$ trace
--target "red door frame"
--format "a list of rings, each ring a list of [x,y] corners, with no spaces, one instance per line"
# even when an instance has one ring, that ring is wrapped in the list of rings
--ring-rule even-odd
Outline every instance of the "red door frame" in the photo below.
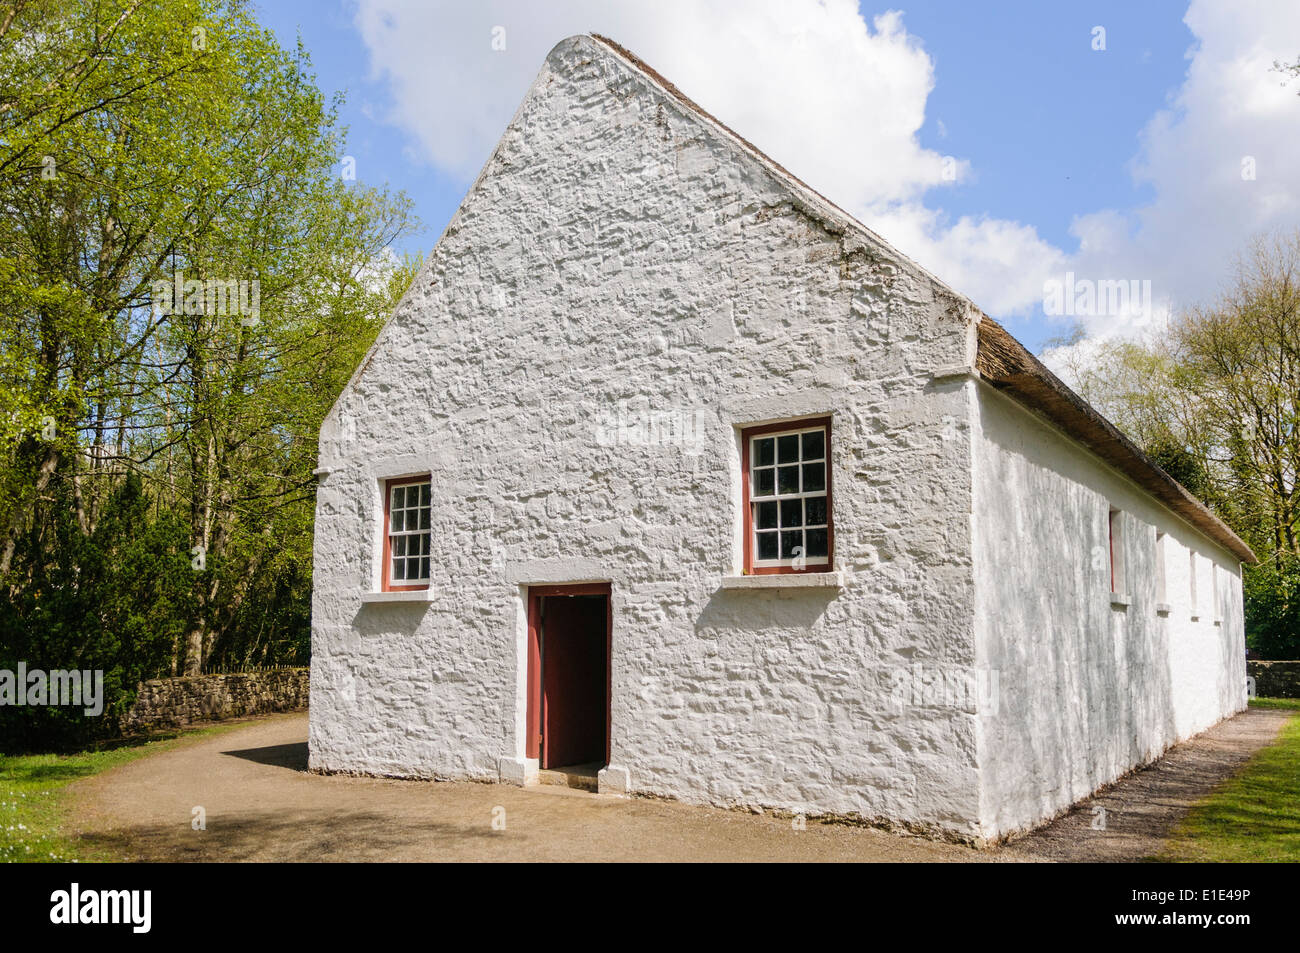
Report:
[[[542,698],[541,617],[541,598],[554,596],[605,595],[607,608],[606,657],[605,725],[606,733],[605,760],[608,765],[610,757],[612,680],[612,600],[611,584],[606,582],[558,585],[528,586],[528,616],[526,736],[525,757],[539,760],[541,753]]]

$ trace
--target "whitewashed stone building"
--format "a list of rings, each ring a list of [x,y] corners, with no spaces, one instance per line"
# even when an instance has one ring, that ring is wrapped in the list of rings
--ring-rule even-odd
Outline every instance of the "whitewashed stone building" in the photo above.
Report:
[[[1241,566],[1255,557],[1233,533],[974,306],[702,111],[626,50],[598,36],[576,36],[556,46],[435,250],[322,427],[316,528],[309,759],[314,770],[531,783],[554,767],[598,776],[601,791],[858,818],[982,843],[1030,827],[1246,705]]]

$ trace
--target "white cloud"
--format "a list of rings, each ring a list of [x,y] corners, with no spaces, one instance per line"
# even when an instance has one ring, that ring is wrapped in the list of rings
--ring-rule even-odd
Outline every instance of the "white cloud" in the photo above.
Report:
[[[1184,20],[1199,42],[1190,53],[1187,74],[1170,107],[1155,114],[1142,132],[1140,149],[1131,166],[1136,181],[1150,186],[1155,193],[1150,203],[1133,210],[1104,209],[1077,217],[1070,229],[1081,245],[1069,264],[1078,274],[1099,278],[1151,280],[1159,312],[1212,298],[1228,279],[1234,258],[1255,234],[1300,224],[1300,82],[1282,86],[1283,77],[1270,69],[1275,61],[1293,61],[1300,52],[1300,5],[1291,0],[1226,4],[1207,0],[1193,0]],[[1104,336],[1139,333],[1142,322],[1111,315],[1086,322],[1090,332]],[[1254,165],[1255,180],[1243,179],[1243,162]]]
[[[1021,312],[1041,301],[1045,277],[1065,268],[1066,255],[1041,238],[1033,227],[1003,219],[963,217],[952,223],[944,214],[914,202],[889,204],[879,203],[860,211],[861,219],[911,258],[933,271],[939,278],[991,314],[1002,315]]]
[[[485,161],[550,48],[567,35],[594,31],[617,39],[730,127],[954,286],[992,309],[1013,310],[1038,300],[1040,283],[1027,274],[1026,260],[1054,262],[1054,254],[1029,227],[995,219],[963,220],[952,226],[921,203],[923,195],[953,185],[944,175],[944,154],[922,147],[917,136],[934,82],[932,60],[895,12],[865,22],[853,0],[658,0],[652,3],[611,3],[594,0],[558,0],[544,4],[495,1],[473,5],[413,0],[361,0],[356,18],[378,74],[388,80],[394,96],[392,119],[414,135],[430,160],[451,173],[470,179]],[[493,29],[504,27],[505,51],[493,50]],[[964,160],[954,156],[957,182],[970,172]]]
[[[1133,210],[1100,209],[1079,215],[1071,225],[1078,250],[1059,249],[1040,237],[1033,225],[990,217],[951,219],[940,210],[945,188],[942,154],[921,146],[918,136],[934,81],[933,62],[897,12],[864,21],[853,0],[666,0],[612,3],[602,0],[460,3],[447,0],[360,0],[356,19],[377,72],[393,90],[392,119],[411,133],[423,156],[450,173],[469,180],[485,161],[550,48],[565,35],[602,32],[627,46],[723,122],[860,219],[908,255],[996,316],[1037,313],[1045,281],[1069,270],[1092,280],[1151,279],[1158,315],[1176,298],[1184,304],[1213,292],[1235,252],[1255,231],[1296,222],[1300,197],[1300,98],[1269,68],[1275,59],[1293,60],[1300,51],[1300,4],[1287,0],[1226,4],[1194,0],[1185,19],[1200,44],[1189,54],[1188,77],[1169,109],[1156,114],[1143,131],[1132,174],[1153,191],[1150,204]],[[1101,334],[1132,333],[1139,321],[1127,314],[1088,320],[1089,329]],[[1243,182],[1240,163],[1254,157],[1257,179]],[[505,51],[493,50],[494,27],[504,27]],[[959,181],[971,171],[958,157]]]
[[[378,72],[390,78],[395,95],[395,119],[414,133],[438,166],[471,177],[486,159],[551,46],[573,33],[600,32],[622,42],[704,107],[812,185],[846,205],[909,199],[944,183],[941,154],[921,148],[915,136],[925,118],[925,102],[933,86],[932,62],[896,13],[884,14],[868,27],[852,0],[792,3],[787,0],[662,0],[651,3],[609,3],[604,0],[561,0],[544,4],[503,2],[473,4],[411,0],[362,0],[357,20]],[[493,27],[504,28],[505,51],[492,49]]]

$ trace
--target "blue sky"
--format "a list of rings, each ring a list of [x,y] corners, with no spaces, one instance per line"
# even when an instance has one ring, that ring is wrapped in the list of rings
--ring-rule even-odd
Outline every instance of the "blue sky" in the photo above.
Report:
[[[1066,328],[1043,314],[1041,284],[1068,269],[1096,278],[1150,279],[1166,308],[1204,299],[1228,278],[1228,254],[1257,232],[1295,222],[1300,183],[1284,124],[1294,129],[1300,100],[1266,69],[1272,58],[1300,56],[1300,28],[1289,3],[1189,4],[1169,1],[1057,3],[943,0],[859,5],[858,11],[810,3],[735,5],[723,0],[702,0],[699,7],[660,5],[654,19],[636,3],[596,14],[580,0],[517,6],[383,0],[262,0],[257,16],[290,47],[301,36],[322,89],[348,96],[342,114],[360,180],[401,188],[414,199],[424,230],[405,241],[403,250],[430,250],[552,43],[587,22],[631,48],[725,121],[1008,325],[1032,350]],[[865,79],[846,86],[815,75],[785,54],[801,32],[818,57]],[[818,124],[783,136],[780,95],[795,84]],[[1131,331],[1143,316],[1111,314],[1084,321],[1094,335]],[[935,178],[932,161],[951,154],[963,169],[956,184]],[[1240,182],[1237,157],[1259,154],[1260,182]],[[505,56],[487,51],[492,25],[504,24],[511,38]],[[803,156],[780,151],[810,132],[826,145]],[[847,158],[818,169],[821,153],[837,151]],[[1105,50],[1093,49],[1097,26],[1104,28]],[[749,91],[747,100],[729,99],[729,86]]]
[[[945,197],[945,207],[955,214],[985,214],[1034,223],[1045,238],[1065,247],[1075,245],[1067,230],[1072,216],[1099,206],[1128,206],[1149,197],[1149,189],[1134,184],[1127,165],[1137,150],[1139,130],[1154,112],[1166,105],[1188,67],[1184,56],[1195,39],[1180,19],[1185,5],[1167,0],[1080,4],[1029,2],[983,3],[932,2],[901,5],[908,30],[921,38],[935,61],[936,85],[930,97],[921,141],[935,150],[968,156],[978,171],[972,182]],[[1091,50],[1091,29],[1105,23],[1106,51]]]

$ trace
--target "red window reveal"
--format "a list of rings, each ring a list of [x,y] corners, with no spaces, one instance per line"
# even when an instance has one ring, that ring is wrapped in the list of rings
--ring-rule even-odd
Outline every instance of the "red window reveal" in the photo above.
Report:
[[[383,568],[383,590],[388,591],[404,591],[428,588],[430,579],[431,517],[431,482],[428,476],[388,480],[385,486],[385,526]]]

